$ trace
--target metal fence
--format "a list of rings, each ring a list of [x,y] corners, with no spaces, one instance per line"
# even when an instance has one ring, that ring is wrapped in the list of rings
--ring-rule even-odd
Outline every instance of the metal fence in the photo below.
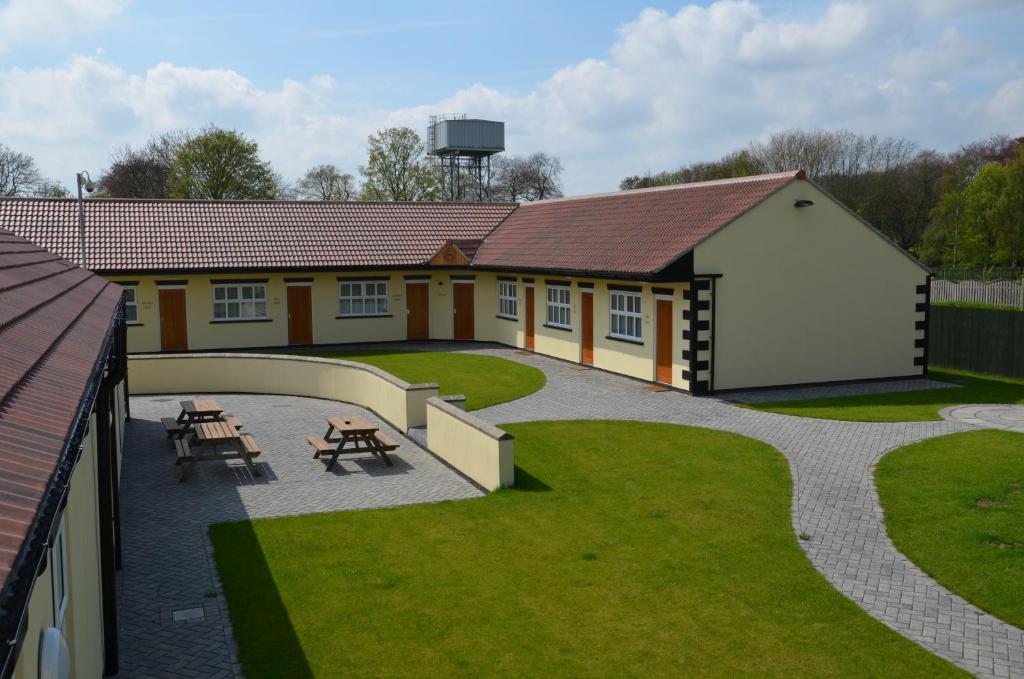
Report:
[[[931,302],[953,302],[972,303],[1001,306],[1024,310],[1024,279],[983,281],[979,280],[954,280],[933,278],[931,285]]]
[[[928,335],[930,364],[937,367],[945,367],[1013,377],[1024,378],[1024,313],[1017,311],[946,307],[938,306],[931,309]]]

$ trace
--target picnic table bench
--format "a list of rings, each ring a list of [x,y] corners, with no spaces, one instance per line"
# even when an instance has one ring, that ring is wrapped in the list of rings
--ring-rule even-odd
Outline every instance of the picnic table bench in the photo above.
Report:
[[[399,444],[370,421],[360,416],[350,416],[340,417],[332,416],[327,418],[328,428],[326,433],[323,437],[312,435],[307,436],[307,440],[314,449],[314,459],[319,459],[321,455],[332,455],[325,469],[330,470],[335,464],[339,456],[343,454],[370,453],[382,459],[388,467],[394,465],[386,453],[398,448]],[[336,431],[340,436],[332,437]]]
[[[212,399],[197,399],[193,400],[180,401],[181,411],[177,418],[167,417],[161,418],[161,422],[164,427],[168,440],[182,439],[192,432],[194,425],[198,422],[222,420],[229,423],[237,429],[241,429],[241,423],[232,413],[224,413],[219,403]]]
[[[183,437],[174,439],[177,456],[175,464],[182,467],[181,481],[187,480],[191,474],[193,465],[198,462],[213,460],[242,459],[251,473],[257,477],[261,474],[253,461],[261,452],[252,434],[240,434],[237,427],[232,423],[222,420],[197,422],[192,429],[191,443]],[[217,447],[226,445],[232,449],[227,452],[217,452]]]

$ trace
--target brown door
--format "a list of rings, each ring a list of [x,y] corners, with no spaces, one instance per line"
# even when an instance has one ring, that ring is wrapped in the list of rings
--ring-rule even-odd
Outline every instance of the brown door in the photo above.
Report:
[[[672,384],[672,372],[673,316],[672,311],[673,305],[671,300],[657,299],[656,304],[656,381],[660,383]]]
[[[312,331],[311,296],[311,286],[305,285],[292,285],[287,287],[288,339],[289,345],[308,345],[313,343]]]
[[[164,288],[158,290],[158,297],[160,320],[161,351],[182,351],[188,349],[188,339],[186,313],[186,292],[184,288]]]
[[[593,294],[591,291],[581,291],[581,363],[589,365],[593,365]]]
[[[534,286],[526,286],[525,291],[525,348],[532,351],[535,345],[534,338],[534,316],[535,312],[534,303]]]
[[[407,323],[407,340],[424,340],[429,339],[429,283],[424,282],[420,283],[406,283]]]
[[[454,338],[458,340],[474,340],[474,284],[455,283],[453,285]]]

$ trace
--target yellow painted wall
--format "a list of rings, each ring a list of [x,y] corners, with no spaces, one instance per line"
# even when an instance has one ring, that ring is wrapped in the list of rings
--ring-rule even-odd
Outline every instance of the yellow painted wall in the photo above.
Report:
[[[403,432],[426,423],[426,399],[439,394],[437,385],[411,385],[375,367],[365,364],[314,357],[250,354],[196,354],[137,355],[129,358],[129,384],[133,394],[235,392],[298,395],[349,402],[372,410]]]
[[[72,676],[78,679],[95,679],[103,675],[103,633],[99,541],[99,512],[97,494],[98,462],[96,448],[96,414],[91,417],[89,432],[83,440],[82,455],[73,473],[66,506],[63,513],[67,567],[68,602],[63,627],[72,660]],[[47,569],[36,581],[28,604],[28,627],[15,669],[15,679],[37,679],[39,646],[43,629],[55,625],[52,577],[54,572],[51,552],[47,554]]]
[[[158,288],[155,281],[186,280],[186,310],[189,350],[199,350],[287,346],[287,295],[285,278],[311,278],[313,344],[337,344],[382,341],[400,341],[406,339],[407,319],[404,275],[423,275],[422,271],[368,272],[362,275],[329,273],[259,274],[199,274],[184,276],[119,276],[110,278],[116,282],[137,281],[138,324],[128,326],[129,351],[133,353],[158,352],[160,346]],[[270,321],[213,321],[213,280],[242,280],[267,279],[267,313]],[[339,278],[355,280],[387,276],[389,285],[389,315],[380,317],[339,318]],[[431,274],[429,307],[431,337],[435,339],[452,338],[451,274],[461,272],[444,270]]]
[[[511,435],[437,397],[432,397],[426,403],[428,448],[435,454],[488,490],[512,486],[514,482],[514,440]]]
[[[922,334],[915,330],[916,285],[925,284],[927,272],[808,182],[796,180],[701,244],[695,250],[695,272],[724,274],[716,283],[715,354],[714,388],[721,389],[915,375],[921,374],[921,367],[914,365],[914,340]],[[815,201],[812,207],[794,208],[794,200],[804,198]]]

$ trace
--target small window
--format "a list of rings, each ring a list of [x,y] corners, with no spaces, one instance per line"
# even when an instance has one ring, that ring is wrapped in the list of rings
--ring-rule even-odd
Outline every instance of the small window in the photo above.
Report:
[[[611,291],[611,318],[610,335],[617,338],[631,340],[642,340],[641,294],[633,292]]]
[[[549,285],[547,288],[547,324],[562,328],[571,329],[570,287],[566,286],[553,286]]]
[[[364,316],[387,315],[389,310],[388,301],[388,281],[344,281],[339,284],[339,316]]]
[[[130,325],[133,324],[138,324],[137,289],[135,286],[128,286],[124,288],[124,308],[125,322]]]
[[[267,318],[266,283],[248,283],[244,284],[214,284],[214,319],[223,321],[242,320],[258,320]]]
[[[505,318],[513,319],[517,318],[516,281],[499,281],[499,308],[498,315]]]
[[[65,528],[64,521],[62,516],[50,552],[52,579],[52,593],[54,612],[54,623],[58,628],[63,626],[68,600],[67,566]]]

